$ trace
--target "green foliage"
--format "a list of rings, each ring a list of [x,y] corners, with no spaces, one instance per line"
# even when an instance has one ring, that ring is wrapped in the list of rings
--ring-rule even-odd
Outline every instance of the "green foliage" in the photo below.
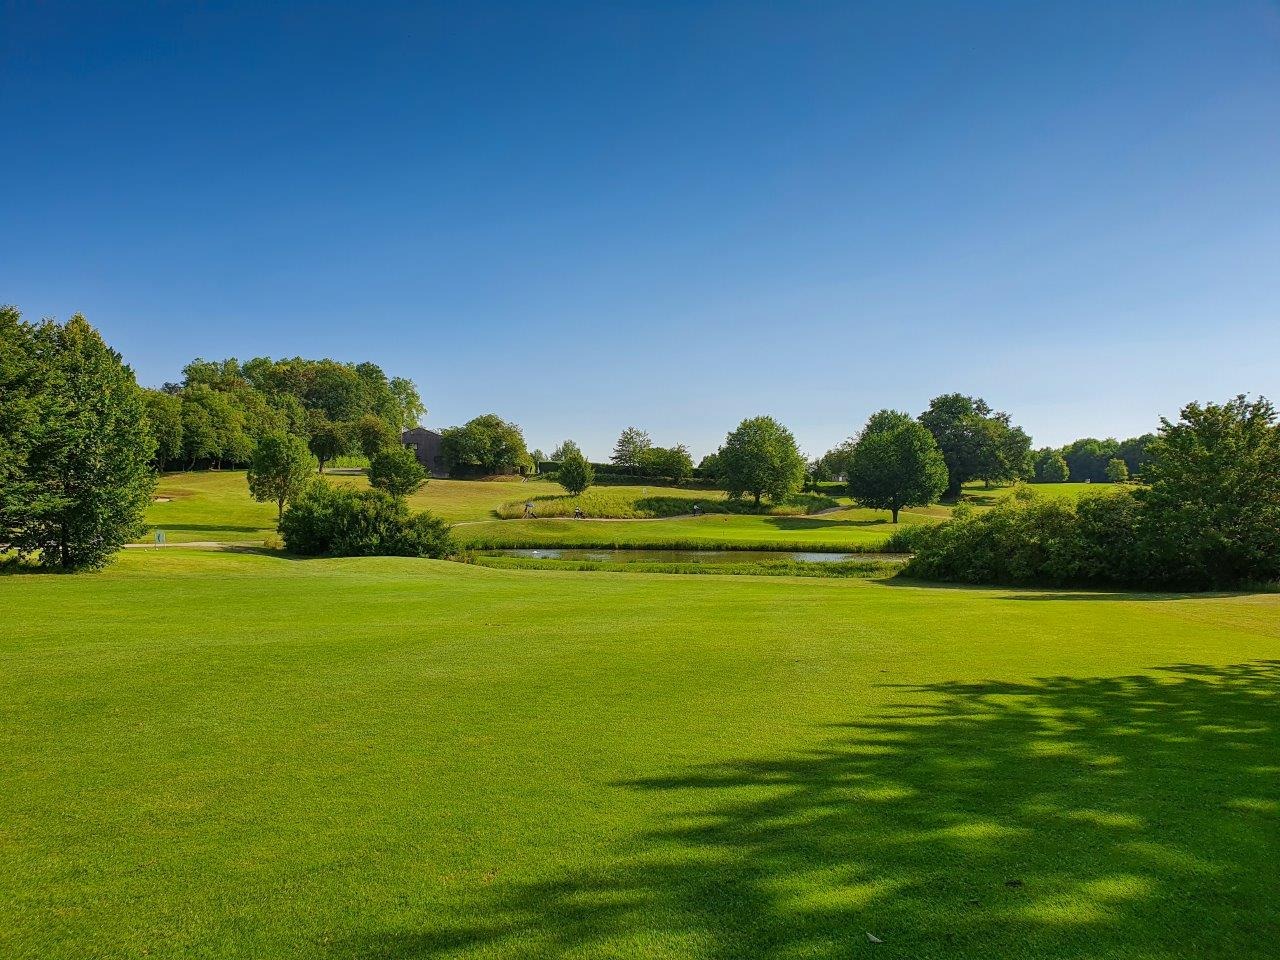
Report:
[[[376,415],[367,412],[354,423],[352,430],[355,446],[371,462],[382,451],[402,447],[399,430],[394,429],[387,421]]]
[[[148,389],[143,391],[149,428],[156,445],[155,459],[157,467],[163,472],[169,462],[180,459],[184,454],[183,438],[182,401],[178,396],[161,391]]]
[[[8,546],[21,557],[34,557],[41,565],[68,569],[101,568],[123,544],[138,536],[155,481],[149,465],[156,448],[149,429],[145,401],[132,372],[79,313],[64,324],[49,320],[34,327],[20,323],[15,310],[0,320],[8,339],[0,356],[0,375],[6,382],[0,413],[6,427],[4,443],[9,449],[0,497]]]
[[[1148,487],[1138,494],[1152,518],[1158,553],[1172,580],[1201,586],[1280,579],[1280,436],[1275,409],[1264,397],[1251,401],[1239,396],[1223,404],[1187,404],[1176,423],[1163,419],[1158,438],[1149,447],[1151,459],[1143,475]]]
[[[516,424],[503,420],[494,413],[477,417],[460,427],[447,428],[442,435],[442,452],[452,471],[457,473],[478,472],[491,475],[517,469],[530,461],[522,433]]]
[[[329,461],[348,453],[352,450],[352,440],[349,426],[344,423],[330,421],[317,414],[313,419],[310,434],[309,449],[317,457],[320,472],[323,473],[325,464]]]
[[[1145,489],[1086,497],[1076,502],[1061,498],[1006,502],[985,513],[960,517],[922,533],[907,574],[924,578],[976,583],[1100,583],[1200,589],[1280,580],[1280,433],[1274,408],[1264,399],[1250,401],[1241,395],[1224,404],[1187,405],[1177,424],[1164,420],[1158,439],[1151,443]]]
[[[556,480],[570,495],[580,495],[594,483],[594,471],[591,464],[587,461],[580,451],[575,448],[570,450],[562,457]]]
[[[1160,582],[1158,572],[1146,564],[1139,504],[1128,491],[1082,498],[1077,501],[1059,498],[1036,498],[1026,502],[1010,499],[983,513],[975,512],[940,525],[920,528],[913,534],[915,554],[905,569],[906,575],[925,579],[969,583],[1066,585],[1077,584],[1151,584]]]
[[[268,434],[260,438],[255,448],[247,474],[247,483],[252,496],[260,502],[274,502],[277,506],[277,516],[282,515],[285,504],[301,492],[317,470],[317,463],[303,439],[281,431]]]
[[[623,467],[637,467],[641,465],[641,457],[652,445],[650,434],[635,427],[629,427],[624,430],[616,444],[611,459],[613,463]]]
[[[396,499],[402,499],[419,490],[427,480],[427,475],[412,449],[401,446],[381,450],[372,458],[368,473],[369,483],[373,488],[383,490]]]
[[[907,506],[924,506],[936,501],[947,487],[947,468],[932,434],[906,414],[884,409],[871,418],[854,447],[848,463],[849,493],[861,506],[891,511],[893,523],[897,523],[900,509]]]
[[[718,453],[712,453],[704,456],[698,466],[698,470],[706,480],[717,481],[720,479],[720,459]]]
[[[649,447],[639,454],[638,466],[644,474],[668,480],[675,485],[689,480],[693,474],[693,464],[687,448],[683,444],[671,448]]]
[[[576,443],[571,440],[565,440],[553,450],[550,460],[557,463],[563,462],[564,458],[575,452],[581,456],[582,452]],[[535,455],[535,460],[538,459]]]
[[[957,497],[963,484],[976,479],[989,483],[1008,482],[1024,475],[1030,470],[1030,439],[1021,428],[1013,426],[1009,414],[993,411],[984,400],[956,393],[936,397],[918,419],[933,435],[943,456],[948,472],[948,496]]]
[[[771,417],[763,416],[745,420],[733,431],[728,434],[718,453],[718,471],[724,486],[731,496],[738,497],[749,494],[758,506],[763,495],[775,502],[784,500],[799,490],[803,481],[805,465],[792,433]]]
[[[1126,481],[1130,475],[1125,460],[1118,458],[1113,458],[1108,464],[1106,471],[1106,480],[1117,483]]]
[[[1070,476],[1070,469],[1064,457],[1056,452],[1052,452],[1037,468],[1038,477],[1042,482],[1051,483],[1059,483],[1066,482]]]
[[[280,520],[279,529],[287,550],[300,555],[445,557],[451,554],[454,548],[447,523],[424,512],[411,512],[405,504],[381,490],[354,490],[315,480],[289,504]]]

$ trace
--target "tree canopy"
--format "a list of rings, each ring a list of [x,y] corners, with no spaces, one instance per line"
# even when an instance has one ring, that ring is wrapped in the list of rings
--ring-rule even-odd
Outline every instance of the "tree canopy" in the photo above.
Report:
[[[155,485],[150,463],[155,450],[145,400],[132,372],[80,313],[63,324],[49,319],[35,326],[23,322],[15,309],[0,310],[0,383],[6,388],[0,392],[0,463],[0,505],[4,534],[10,549],[43,565],[72,569],[101,567],[125,543],[141,532],[144,511]]]
[[[427,481],[427,476],[414,451],[404,446],[384,448],[373,456],[368,472],[369,483],[373,488],[383,490],[396,499],[403,499],[420,489]]]
[[[949,481],[947,495],[957,497],[964,483],[977,479],[990,483],[1012,481],[1030,473],[1030,438],[1021,428],[1013,425],[1008,414],[994,411],[983,399],[954,393],[933,398],[929,407],[918,419],[933,435],[946,463]]]
[[[561,461],[556,477],[557,482],[569,493],[573,495],[579,495],[589,488],[594,481],[594,469],[576,446],[569,450]]]
[[[505,420],[495,414],[486,414],[472,419],[462,426],[446,429],[442,435],[442,452],[452,470],[497,474],[524,466],[530,461],[522,432],[516,424]]]
[[[616,444],[611,458],[614,463],[620,466],[636,467],[641,465],[643,454],[652,447],[652,442],[649,434],[635,427],[628,427],[621,434]]]
[[[776,503],[785,500],[800,489],[804,477],[805,463],[791,432],[771,417],[761,416],[744,420],[737,428],[729,433],[717,456],[717,472],[725,488],[733,498],[751,494],[757,506],[765,496]]]
[[[947,487],[947,475],[945,462],[931,433],[907,414],[884,409],[872,417],[852,448],[848,470],[850,495],[863,506],[890,511],[895,525],[902,507],[927,505],[937,500]]]
[[[247,481],[251,495],[260,502],[276,502],[279,517],[283,512],[285,504],[302,491],[317,470],[317,462],[302,439],[281,430],[262,436],[256,444],[247,473]]]

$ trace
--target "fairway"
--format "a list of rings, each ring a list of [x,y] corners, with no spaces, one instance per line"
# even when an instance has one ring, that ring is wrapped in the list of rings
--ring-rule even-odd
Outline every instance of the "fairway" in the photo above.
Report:
[[[294,560],[247,552],[129,552],[103,574],[0,577],[0,770],[0,955],[9,958],[135,957],[800,958],[1109,957],[1130,960],[1272,956],[1277,922],[1280,594],[1161,596],[918,587],[894,582],[505,571],[409,559]]]

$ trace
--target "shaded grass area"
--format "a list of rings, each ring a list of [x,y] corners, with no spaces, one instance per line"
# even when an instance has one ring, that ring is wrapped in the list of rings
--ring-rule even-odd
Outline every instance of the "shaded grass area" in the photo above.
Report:
[[[514,569],[630,573],[694,574],[701,575],[818,577],[839,578],[891,576],[901,568],[902,562],[866,559],[825,562],[808,562],[785,558],[719,563],[707,561],[686,562],[672,561],[627,561],[623,562],[582,559],[571,560],[478,555],[467,559],[469,563],[497,569]]]
[[[1195,596],[927,588],[882,581],[515,571],[406,559],[290,560],[261,553],[133,552],[99,575],[0,578],[0,756],[7,788],[0,792],[0,955],[7,957],[646,957],[650,958],[1043,957],[1167,960],[1191,956],[1270,957],[1275,946],[1280,757],[1280,595]]]

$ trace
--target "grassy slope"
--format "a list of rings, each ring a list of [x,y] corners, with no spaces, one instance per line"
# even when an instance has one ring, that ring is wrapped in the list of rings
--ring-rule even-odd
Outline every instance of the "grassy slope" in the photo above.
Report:
[[[0,577],[0,770],[0,954],[4,957],[576,957],[809,958],[1100,957],[1159,960],[1196,956],[1271,957],[1280,916],[1276,888],[1280,596],[1170,598],[910,587],[853,581],[517,572],[399,559],[303,561],[198,551],[129,554],[103,575]]]
[[[537,479],[526,482],[433,480],[409,500],[414,509],[427,509],[451,522],[487,521],[458,529],[462,542],[508,546],[591,545],[723,544],[733,546],[823,546],[835,549],[879,546],[892,531],[887,512],[853,508],[812,518],[713,515],[697,519],[658,520],[642,524],[593,522],[588,529],[558,522],[494,521],[494,512],[506,504],[564,493],[558,485]],[[161,478],[156,496],[173,498],[172,502],[151,504],[147,518],[151,528],[163,528],[170,542],[211,541],[259,542],[275,528],[275,505],[257,503],[249,497],[244,471],[170,473]],[[619,506],[618,513],[630,513],[652,496],[675,497],[708,503],[724,498],[723,492],[649,486],[601,486],[590,493]],[[965,501],[982,508],[1012,494],[1013,487],[984,490],[978,484],[965,489]],[[1043,496],[1078,496],[1085,491],[1107,489],[1107,485],[1049,484],[1034,487]],[[949,507],[936,506],[904,512],[903,522],[918,522],[949,516]],[[330,475],[330,481],[367,488],[364,476]]]

